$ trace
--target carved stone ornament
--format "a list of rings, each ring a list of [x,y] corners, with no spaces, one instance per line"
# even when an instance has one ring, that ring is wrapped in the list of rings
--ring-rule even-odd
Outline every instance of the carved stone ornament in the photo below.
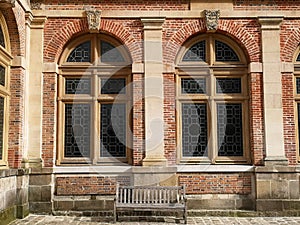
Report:
[[[93,33],[98,33],[100,29],[100,27],[101,11],[93,10],[88,10],[90,11],[86,11],[88,24],[90,32]]]
[[[42,6],[43,0],[34,0],[30,2],[31,8],[33,10],[41,10],[42,8]]]
[[[0,0],[0,8],[6,8],[15,7],[15,0]]]
[[[220,10],[204,10],[205,17],[207,30],[209,32],[214,32],[216,31],[218,27],[218,23],[220,15]]]

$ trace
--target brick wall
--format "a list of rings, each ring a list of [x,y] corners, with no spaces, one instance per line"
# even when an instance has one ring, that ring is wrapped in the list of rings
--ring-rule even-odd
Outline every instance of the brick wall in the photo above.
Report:
[[[299,10],[300,8],[300,1],[298,0],[263,0],[265,1],[257,0],[234,0],[234,9],[237,10],[259,10],[263,11],[278,10]]]
[[[167,158],[169,166],[170,165],[175,165],[176,163],[176,156],[177,158],[176,149],[176,101],[174,97],[175,95],[176,97],[175,83],[176,85],[175,79],[175,75],[173,74],[164,74],[164,128],[164,132],[165,130],[164,137],[165,157]]]
[[[252,160],[255,165],[263,165],[263,159],[265,154],[264,149],[264,123],[263,114],[264,116],[263,107],[263,78],[261,73],[253,73],[249,75],[250,88],[249,92],[250,98],[250,104],[249,109],[250,115],[250,142],[251,154]]]
[[[300,28],[299,30],[300,25],[300,21],[298,20],[291,20],[287,19],[282,22],[281,27],[281,39],[280,37],[281,44],[281,60],[284,62],[293,62],[293,57],[297,48],[299,44],[300,36]]]
[[[76,1],[76,5],[73,0],[58,0],[60,1],[45,0],[44,2],[46,10],[81,10],[88,6],[92,5],[94,9],[105,10],[145,10],[149,11],[156,10],[162,11],[169,10],[189,10],[189,0],[170,0],[166,1],[156,0],[82,0]]]
[[[54,165],[56,157],[56,129],[57,107],[56,103],[57,91],[57,73],[43,73],[43,101],[42,122],[43,126],[42,135],[42,158],[44,162],[44,167],[51,167]]]
[[[247,194],[251,194],[251,174],[241,174],[235,173],[237,174],[185,174],[179,175],[178,179],[179,185],[185,184],[186,188],[186,193],[189,194],[241,194],[245,195]]]
[[[261,58],[260,43],[261,43],[260,36],[260,26],[256,20],[244,19],[246,20],[239,19],[234,20],[220,20],[217,32],[224,34],[233,38],[245,51],[245,53],[250,62],[260,62]],[[166,63],[174,63],[178,52],[180,48],[188,39],[192,37],[196,34],[200,34],[205,32],[206,30],[205,24],[203,19],[192,20],[178,19],[173,20],[167,19],[163,26],[163,38],[164,44],[163,61]]]
[[[115,194],[116,190],[116,185],[117,181],[120,185],[130,185],[130,177],[128,176],[109,177],[87,176],[79,176],[77,177],[57,177],[55,183],[56,181],[56,195],[77,195],[104,194],[111,195]]]
[[[282,97],[283,111],[284,133],[284,143],[286,155],[289,161],[290,166],[291,165],[295,165],[297,164],[296,145],[296,133],[295,118],[294,97],[293,83],[294,77],[292,73],[284,73],[282,76],[282,90],[283,92]]]
[[[144,81],[143,83],[144,75],[142,74],[133,74],[132,84],[133,90],[133,104],[132,108],[133,130],[132,129],[133,135],[133,165],[138,166],[142,165],[142,161],[145,156],[145,145],[144,116],[144,97],[143,99],[144,93]]]

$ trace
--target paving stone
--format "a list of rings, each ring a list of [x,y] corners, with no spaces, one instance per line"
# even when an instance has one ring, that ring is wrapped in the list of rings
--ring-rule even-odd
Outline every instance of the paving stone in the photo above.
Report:
[[[188,225],[273,225],[287,225],[300,224],[300,217],[188,217]],[[32,214],[27,217],[23,219],[16,220],[8,225],[66,225],[70,224],[75,225],[105,225],[112,224],[112,221],[107,222],[109,218],[97,217],[80,217],[62,216],[40,215],[36,215]],[[130,221],[128,217],[125,221],[121,221],[116,223],[116,225],[168,225],[183,224],[182,219],[181,221],[175,220],[171,218],[164,218],[164,221],[161,222],[161,218],[156,221],[148,221],[144,218],[147,221]]]

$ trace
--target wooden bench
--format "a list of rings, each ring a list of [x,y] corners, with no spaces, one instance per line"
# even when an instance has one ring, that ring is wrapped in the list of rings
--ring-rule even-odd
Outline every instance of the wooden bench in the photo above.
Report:
[[[185,190],[185,186],[119,186],[117,183],[116,191],[116,195],[114,205],[114,222],[118,221],[118,211],[179,211],[179,210],[183,212],[183,217],[185,225],[187,222],[187,212]]]

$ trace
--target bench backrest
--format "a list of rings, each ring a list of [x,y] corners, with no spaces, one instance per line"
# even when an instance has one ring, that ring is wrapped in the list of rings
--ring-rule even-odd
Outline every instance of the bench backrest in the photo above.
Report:
[[[119,204],[155,204],[159,205],[178,204],[184,204],[185,194],[185,186],[119,186],[117,183],[116,196],[116,203]]]

